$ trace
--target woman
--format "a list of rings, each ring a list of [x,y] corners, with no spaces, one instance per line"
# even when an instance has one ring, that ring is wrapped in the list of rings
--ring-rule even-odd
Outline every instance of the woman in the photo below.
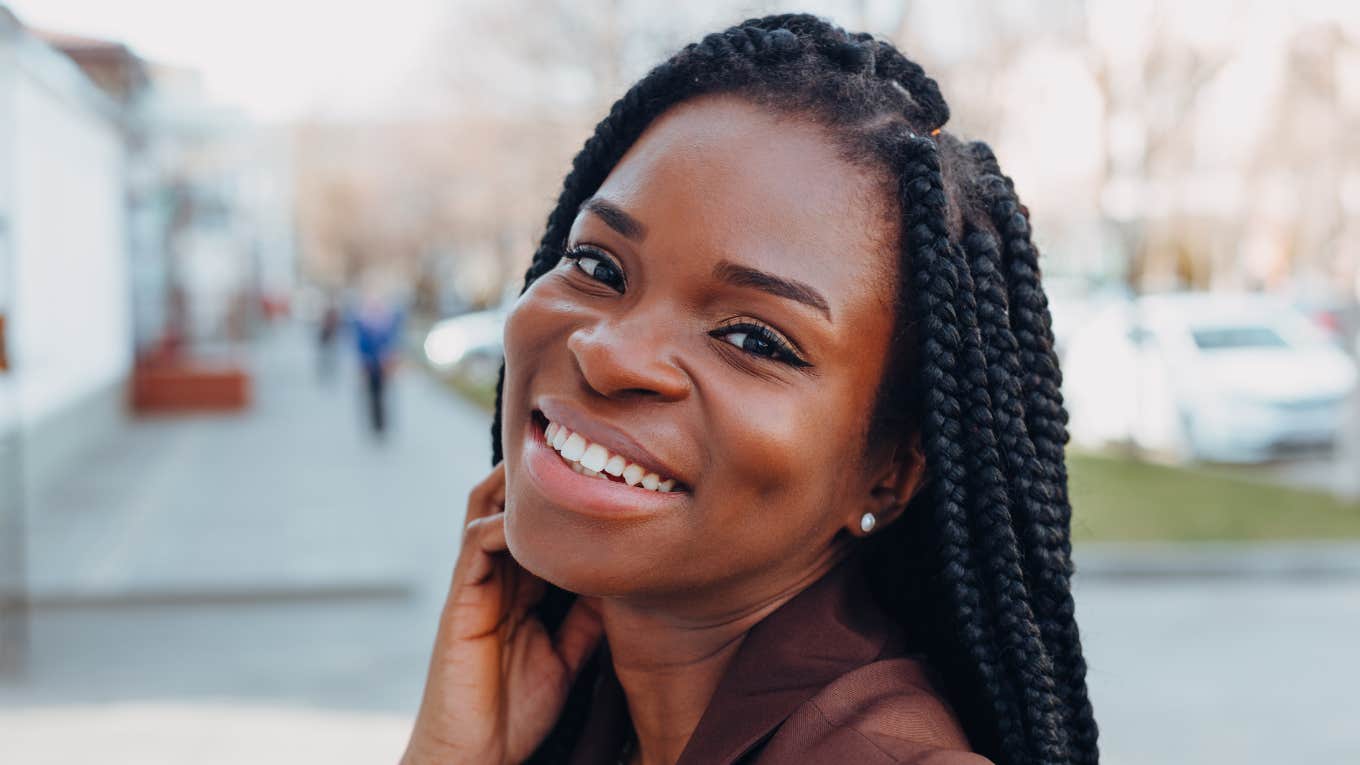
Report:
[[[1097,762],[1096,737],[1070,590],[1069,507],[1062,450],[1067,437],[1047,309],[1025,210],[987,147],[941,131],[949,112],[935,82],[888,44],[803,14],[755,19],[689,46],[648,74],[616,103],[574,162],[505,331],[506,360],[493,430],[493,472],[470,495],[468,524],[406,761],[456,763]]]

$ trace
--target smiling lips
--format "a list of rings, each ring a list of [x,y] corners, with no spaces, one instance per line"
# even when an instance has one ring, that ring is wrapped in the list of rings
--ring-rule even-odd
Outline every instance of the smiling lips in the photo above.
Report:
[[[633,487],[664,493],[675,490],[677,483],[674,479],[652,472],[599,444],[590,442],[578,433],[574,433],[559,424],[549,421],[544,432],[546,442],[577,472],[583,475],[621,482]]]

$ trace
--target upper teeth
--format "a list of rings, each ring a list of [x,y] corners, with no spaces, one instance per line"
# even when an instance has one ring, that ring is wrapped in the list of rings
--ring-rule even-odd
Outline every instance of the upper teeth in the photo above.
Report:
[[[582,436],[550,421],[545,430],[545,439],[576,471],[586,475],[604,478],[603,473],[622,478],[628,485],[661,492],[671,492],[677,482],[673,479],[663,477],[629,461],[623,456],[611,452],[601,445],[589,442]]]

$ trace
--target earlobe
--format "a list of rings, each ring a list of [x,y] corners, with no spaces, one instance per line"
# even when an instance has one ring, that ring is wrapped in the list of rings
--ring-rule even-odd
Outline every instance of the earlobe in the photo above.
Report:
[[[920,446],[919,431],[909,441],[898,446],[870,490],[863,505],[859,509],[857,515],[847,524],[852,534],[863,537],[881,530],[900,516],[924,482],[925,472],[925,456]]]
[[[907,502],[903,500],[899,500],[895,492],[876,490],[871,494],[870,503],[871,509],[864,510],[859,517],[857,523],[858,527],[855,531],[857,536],[868,536],[883,529],[897,519],[905,509]]]

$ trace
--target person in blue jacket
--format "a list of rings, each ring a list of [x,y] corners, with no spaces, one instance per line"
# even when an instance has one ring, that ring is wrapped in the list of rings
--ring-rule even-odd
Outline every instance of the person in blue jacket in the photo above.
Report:
[[[386,432],[387,424],[386,395],[387,379],[395,364],[405,313],[392,302],[371,295],[364,297],[350,313],[349,320],[364,377],[370,425],[374,435],[380,437]]]

